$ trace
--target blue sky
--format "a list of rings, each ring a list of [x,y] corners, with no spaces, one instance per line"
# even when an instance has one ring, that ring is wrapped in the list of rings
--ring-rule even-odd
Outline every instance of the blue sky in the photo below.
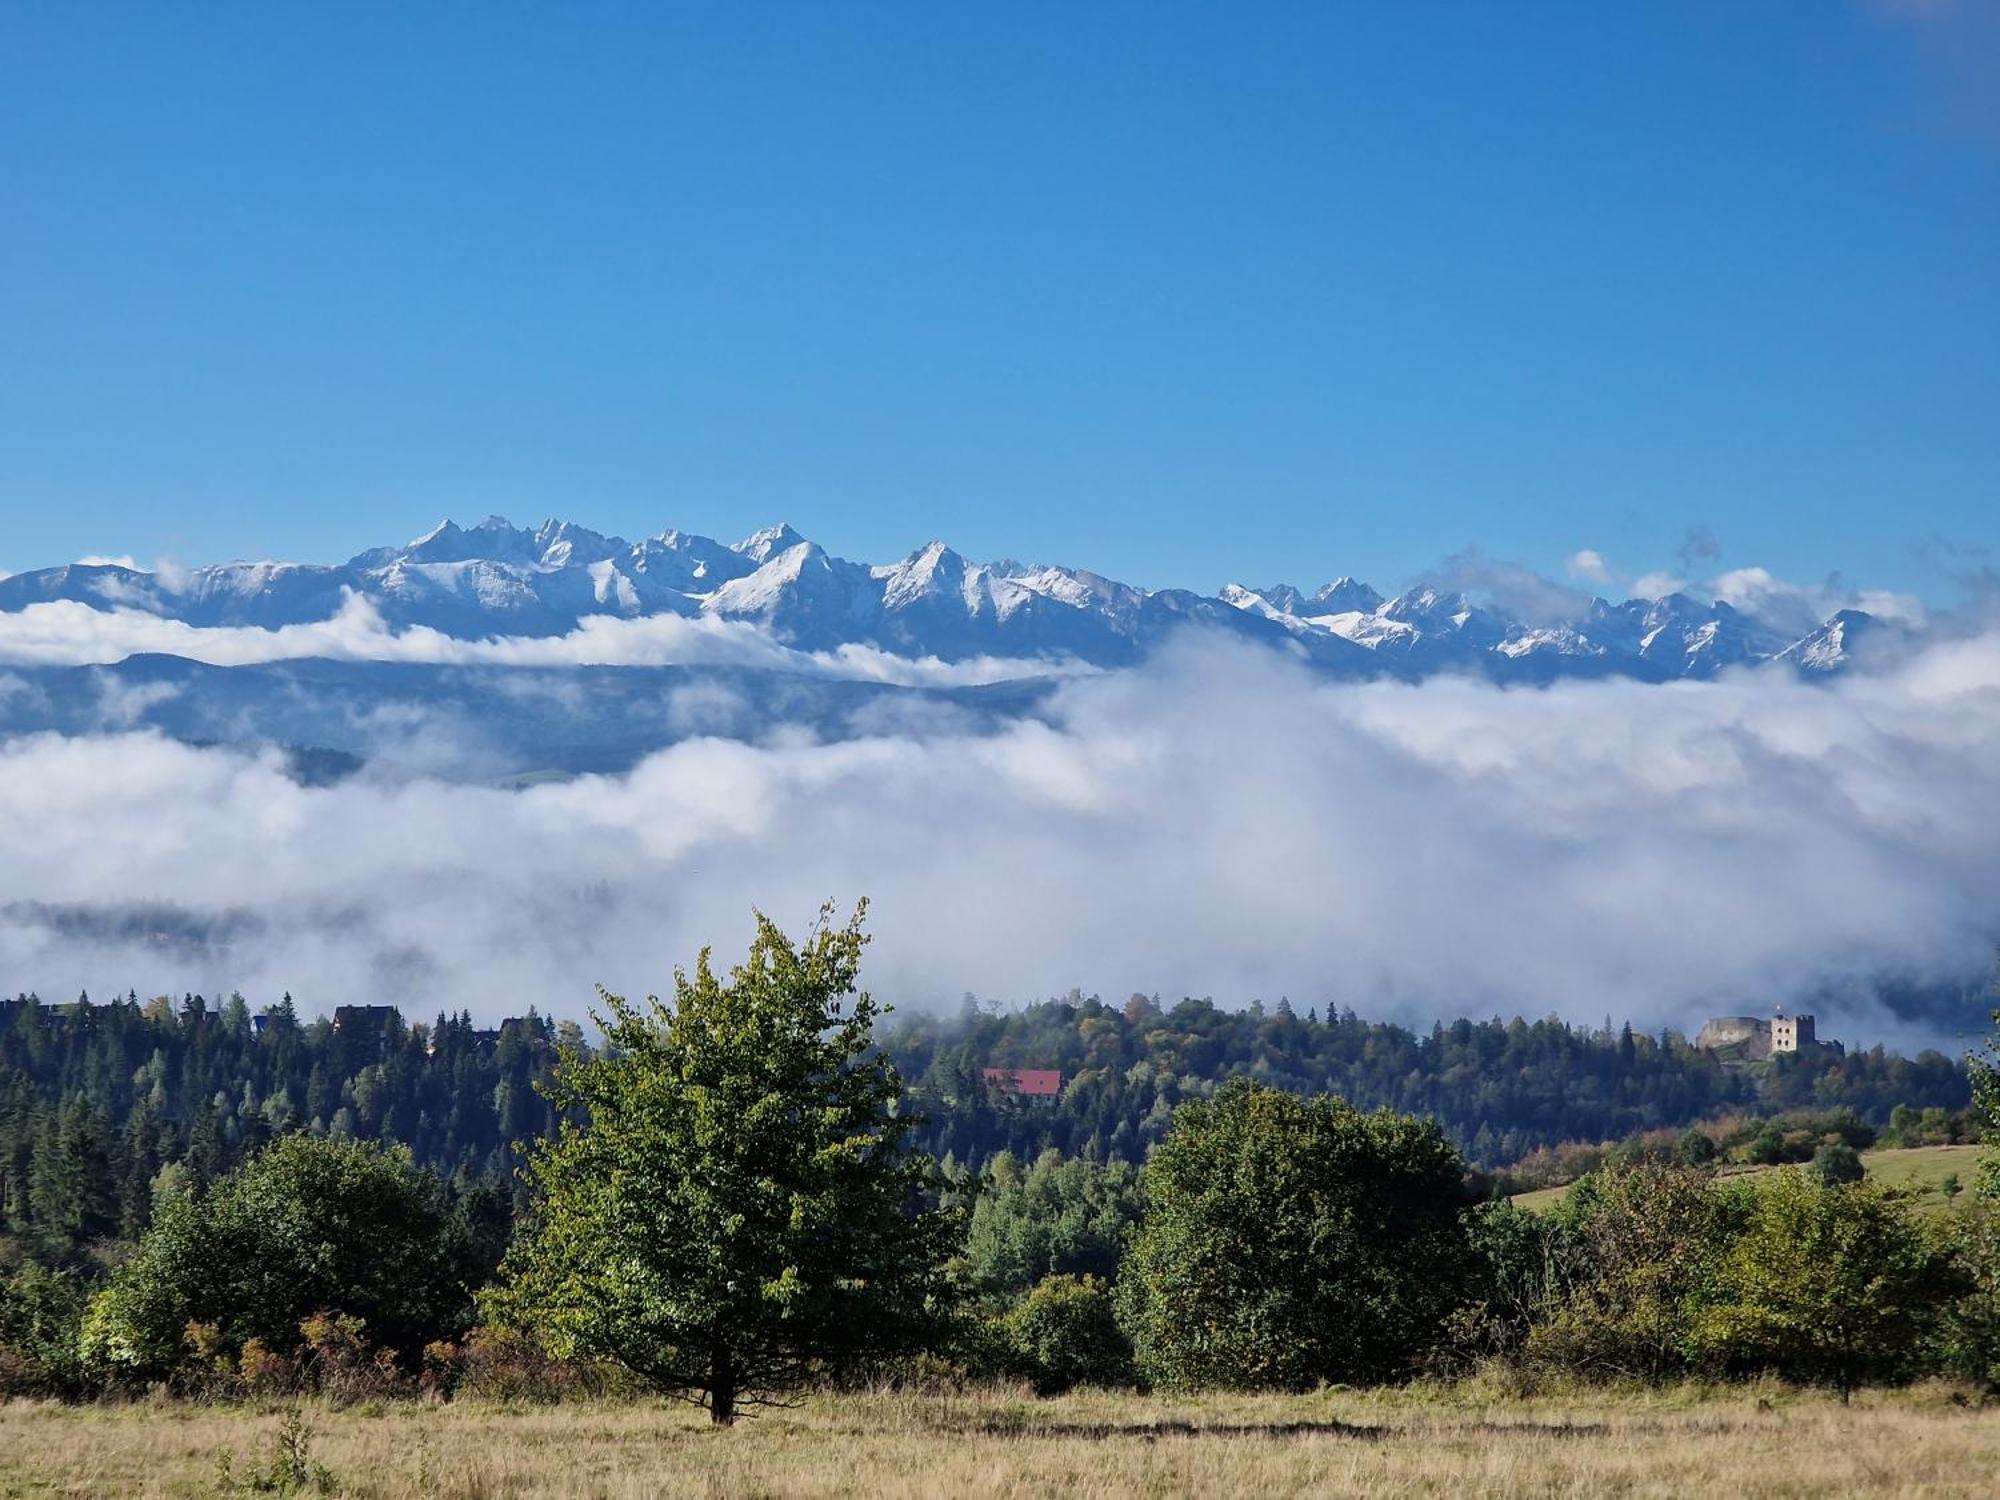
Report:
[[[782,516],[847,556],[884,559],[940,534],[968,553],[1066,560],[1155,586],[1361,575],[1392,586],[1468,545],[1554,573],[1586,546],[1629,573],[1669,566],[1691,526],[1712,529],[1723,563],[1950,595],[1949,574],[2000,537],[2000,28],[1965,0],[1493,5],[110,5],[0,4],[0,571],[84,555],[340,557],[453,516],[560,514],[635,536],[672,524],[730,537]]]

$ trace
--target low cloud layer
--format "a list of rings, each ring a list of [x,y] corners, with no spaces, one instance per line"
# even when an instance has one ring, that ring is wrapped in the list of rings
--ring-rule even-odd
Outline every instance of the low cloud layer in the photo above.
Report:
[[[694,665],[739,667],[915,686],[963,686],[1088,671],[1079,664],[1033,659],[977,658],[952,662],[899,655],[852,643],[832,651],[804,652],[788,648],[752,624],[703,616],[589,616],[561,637],[504,636],[467,640],[422,625],[393,630],[368,598],[349,592],[338,612],[324,620],[275,627],[194,625],[133,608],[98,609],[75,601],[44,602],[0,614],[0,665],[70,666],[117,663],[137,653],[167,654],[222,667],[308,659],[529,667]]]
[[[754,904],[797,926],[825,896],[874,898],[873,988],[909,1006],[1087,990],[1350,1005],[1369,1016],[1616,1014],[1653,1027],[1820,994],[1826,1030],[1857,1040],[1935,1040],[1941,1028],[1880,1013],[1858,997],[1875,978],[1968,982],[1985,968],[2000,921],[2000,635],[1936,643],[1889,673],[1812,686],[1772,672],[1667,688],[1612,681],[1510,691],[1467,680],[1331,685],[1270,651],[1191,637],[1146,669],[1075,680],[1059,690],[1048,718],[991,734],[887,733],[836,744],[688,741],[628,773],[508,791],[425,780],[298,786],[274,760],[137,736],[24,739],[0,748],[0,987],[67,994],[239,987],[259,1003],[288,988],[310,1009],[358,999],[395,1001],[415,1016],[462,1006],[487,1019],[535,1006],[579,1016],[598,981],[627,992],[661,988],[704,941],[738,951]]]

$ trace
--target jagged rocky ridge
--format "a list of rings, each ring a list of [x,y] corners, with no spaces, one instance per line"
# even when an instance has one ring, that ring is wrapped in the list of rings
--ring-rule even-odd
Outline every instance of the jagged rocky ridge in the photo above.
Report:
[[[140,610],[192,624],[276,627],[327,619],[354,593],[368,600],[393,628],[428,627],[458,638],[562,635],[590,616],[703,615],[755,625],[789,646],[813,652],[862,643],[910,657],[1071,658],[1107,668],[1138,661],[1177,627],[1192,621],[1292,649],[1338,676],[1417,676],[1467,670],[1507,682],[1615,675],[1652,681],[1708,677],[1727,668],[1777,660],[1809,674],[1837,670],[1849,663],[1853,643],[1878,623],[1864,613],[1842,610],[1803,638],[1729,605],[1680,594],[1615,603],[1596,598],[1573,618],[1529,623],[1432,586],[1385,598],[1368,585],[1344,577],[1309,594],[1294,586],[1224,587],[1216,596],[1134,587],[1073,567],[971,562],[937,541],[888,566],[848,562],[781,524],[732,545],[673,529],[635,543],[553,519],[530,531],[495,517],[468,529],[446,521],[405,546],[372,549],[338,565],[232,561],[165,576],[111,564],[73,564],[0,578],[0,613],[54,600]]]

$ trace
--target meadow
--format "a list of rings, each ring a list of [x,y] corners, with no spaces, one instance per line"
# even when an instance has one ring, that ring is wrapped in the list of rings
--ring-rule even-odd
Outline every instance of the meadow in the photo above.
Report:
[[[1936,1207],[1945,1204],[1944,1183],[1955,1175],[1961,1186],[1969,1190],[1976,1180],[1980,1148],[1975,1145],[1939,1145],[1864,1151],[1860,1156],[1870,1179],[1884,1186],[1912,1192],[1920,1205]],[[1538,1213],[1551,1207],[1569,1191],[1570,1183],[1514,1195],[1511,1201],[1524,1210]],[[1727,1166],[1718,1174],[1721,1180],[1731,1180],[1781,1169],[1777,1166]]]
[[[390,1500],[638,1500],[642,1497],[1109,1497],[1178,1495],[1341,1496],[1571,1495],[1649,1497],[1990,1496],[2000,1464],[2000,1412],[1944,1385],[1859,1393],[1852,1404],[1774,1384],[1529,1396],[1476,1380],[1459,1386],[1182,1398],[1083,1392],[1041,1402],[1006,1388],[943,1396],[896,1393],[820,1396],[716,1430],[693,1408],[646,1402],[582,1402],[553,1406],[394,1403],[288,1409],[143,1403],[79,1408],[21,1402],[0,1407],[0,1495],[11,1497],[217,1497],[279,1492]]]

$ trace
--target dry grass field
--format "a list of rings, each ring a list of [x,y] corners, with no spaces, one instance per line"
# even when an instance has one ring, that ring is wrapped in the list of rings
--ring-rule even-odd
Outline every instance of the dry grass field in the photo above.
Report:
[[[1834,1398],[1772,1386],[1526,1399],[1478,1383],[1455,1388],[1182,1399],[1084,1393],[1045,1402],[1004,1391],[955,1396],[830,1396],[714,1431],[689,1407],[589,1402],[559,1407],[389,1405],[303,1413],[319,1483],[298,1491],[384,1500],[527,1500],[531,1497],[849,1497],[1500,1496],[1991,1497],[2000,1483],[2000,1407],[1981,1407],[1944,1388],[1865,1394],[1845,1409]],[[155,1405],[71,1409],[21,1402],[0,1409],[0,1496],[183,1497],[257,1494],[284,1419],[276,1410]]]
[[[1946,1201],[1942,1184],[1954,1174],[1968,1191],[1975,1183],[1982,1146],[1959,1145],[1882,1149],[1861,1153],[1870,1178],[1886,1186],[1914,1191],[1922,1202],[1941,1207]],[[1554,1205],[1570,1189],[1568,1184],[1515,1195],[1511,1201],[1525,1210],[1538,1213]],[[1722,1176],[1731,1178],[1754,1175],[1779,1168],[1738,1166],[1723,1169]]]

